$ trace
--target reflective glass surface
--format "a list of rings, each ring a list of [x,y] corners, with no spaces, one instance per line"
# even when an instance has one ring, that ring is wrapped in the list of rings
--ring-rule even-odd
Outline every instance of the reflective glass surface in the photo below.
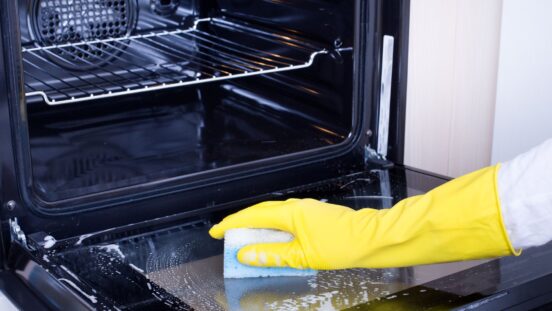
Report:
[[[58,242],[52,246],[43,242],[36,254],[62,282],[76,288],[86,298],[124,310],[156,309],[235,310],[338,310],[350,308],[364,310],[424,309],[428,308],[445,309],[473,304],[480,304],[487,299],[503,299],[500,292],[552,273],[552,251],[546,247],[533,250],[518,258],[508,258],[489,261],[464,262],[393,269],[359,269],[336,271],[320,271],[317,276],[243,279],[224,279],[222,271],[222,242],[211,239],[207,229],[223,215],[218,215],[156,229],[143,231],[137,229],[131,232],[103,232]],[[385,208],[406,196],[422,193],[440,184],[443,180],[411,171],[393,169],[388,171],[379,170],[357,174],[307,187],[274,194],[274,198],[311,197],[356,208],[368,207]]]

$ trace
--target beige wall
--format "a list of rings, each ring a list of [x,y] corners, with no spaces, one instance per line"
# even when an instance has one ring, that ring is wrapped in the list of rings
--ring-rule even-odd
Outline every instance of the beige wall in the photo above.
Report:
[[[411,0],[411,17],[406,136],[406,146],[405,163],[411,166],[450,176],[457,176],[490,164],[495,103],[502,8],[502,0]]]

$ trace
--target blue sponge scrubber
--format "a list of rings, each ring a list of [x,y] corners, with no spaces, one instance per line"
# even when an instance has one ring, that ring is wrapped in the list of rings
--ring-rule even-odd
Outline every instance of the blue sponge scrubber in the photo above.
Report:
[[[301,270],[285,267],[267,268],[247,266],[240,263],[237,258],[238,250],[247,245],[263,243],[275,243],[288,242],[293,240],[293,236],[286,232],[274,230],[262,229],[232,229],[225,232],[224,253],[224,278],[244,278],[265,277],[288,276],[312,276],[317,274],[316,270]]]

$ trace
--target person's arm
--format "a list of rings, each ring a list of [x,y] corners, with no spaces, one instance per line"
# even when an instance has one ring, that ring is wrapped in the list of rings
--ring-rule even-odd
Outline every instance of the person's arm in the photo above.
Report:
[[[549,190],[551,183],[550,165],[545,159],[552,159],[550,142],[502,166],[490,167],[453,180],[423,195],[403,200],[389,210],[364,209],[359,211],[313,200],[290,200],[283,202],[264,202],[229,216],[211,229],[210,234],[215,238],[223,238],[225,231],[234,228],[268,228],[289,231],[296,239],[288,243],[252,245],[244,247],[237,255],[242,263],[258,266],[288,266],[296,268],[330,269],[399,267],[415,265],[486,258],[519,254],[518,248],[541,244],[552,237],[552,229],[548,229],[547,237],[540,236],[539,243],[525,243],[526,235],[538,235],[537,229],[527,230],[526,225],[534,218],[529,211],[521,212],[516,208],[531,210],[538,209],[540,214],[551,210]],[[539,182],[546,183],[541,188],[534,185]],[[523,181],[527,186],[519,187]],[[533,176],[526,173],[534,171]],[[515,240],[512,244],[510,236]]]
[[[498,189],[506,227],[514,248],[522,249],[542,245],[552,240],[552,139],[529,151],[502,165],[498,175]]]

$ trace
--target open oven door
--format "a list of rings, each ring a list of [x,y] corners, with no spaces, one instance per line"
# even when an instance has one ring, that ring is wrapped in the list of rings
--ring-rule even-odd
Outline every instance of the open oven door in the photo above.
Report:
[[[15,275],[51,308],[58,309],[171,310],[372,310],[453,309],[524,309],[543,305],[550,301],[552,276],[552,248],[544,247],[527,252],[523,257],[390,269],[360,269],[333,271],[321,271],[315,276],[242,279],[223,279],[223,243],[208,236],[208,229],[235,208],[229,208],[191,217],[180,215],[59,240],[44,233],[36,233],[28,236],[26,241],[15,241],[11,248],[10,264]],[[386,169],[373,169],[272,194],[272,199],[285,199],[291,197],[307,197],[355,208],[387,208],[406,196],[421,194],[445,182],[444,178],[402,167]]]
[[[330,306],[335,309],[345,309],[385,298],[393,297],[406,298],[411,294],[396,294],[439,278],[479,264],[478,262],[401,269],[324,271],[313,277],[292,277],[257,279],[224,279],[222,271],[223,244],[207,235],[209,228],[227,214],[245,206],[236,206],[190,217],[180,215],[59,240],[44,233],[36,233],[26,236],[20,232],[17,223],[12,222],[12,233],[16,239],[11,248],[10,264],[16,273],[37,295],[57,308],[85,309],[90,308],[98,309],[163,310],[258,310],[317,309]],[[355,208],[388,208],[405,197],[423,193],[443,183],[445,179],[400,167],[383,169],[372,169],[270,194],[272,200],[281,200],[292,197],[307,197]],[[460,295],[449,302],[438,301],[446,306],[456,306],[465,299]],[[415,296],[425,295],[426,287],[420,287]],[[442,296],[451,297],[455,294],[442,292]],[[17,233],[24,238],[17,241]],[[495,275],[491,275],[489,281],[494,281]]]

